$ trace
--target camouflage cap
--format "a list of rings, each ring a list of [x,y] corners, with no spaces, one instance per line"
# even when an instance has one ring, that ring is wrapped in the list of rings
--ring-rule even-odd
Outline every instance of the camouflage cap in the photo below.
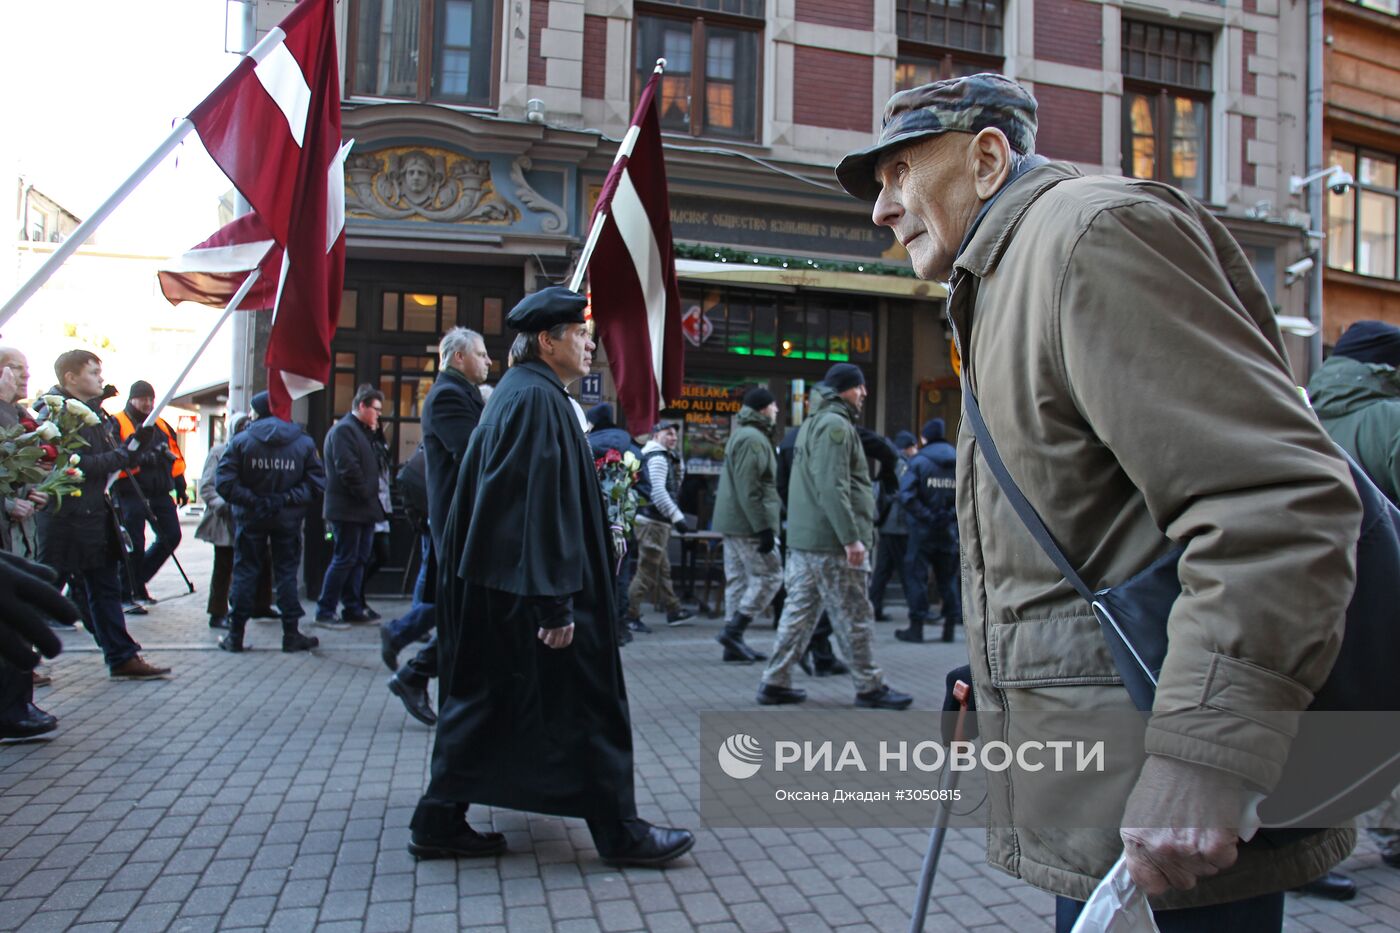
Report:
[[[982,73],[939,81],[896,93],[886,104],[881,135],[876,144],[846,155],[836,167],[837,178],[846,191],[857,198],[874,201],[881,190],[874,177],[876,163],[885,152],[910,142],[952,131],[975,133],[989,127],[1002,130],[1015,152],[1032,154],[1037,126],[1036,112],[1037,104],[1033,96],[1017,83],[1000,74]]]

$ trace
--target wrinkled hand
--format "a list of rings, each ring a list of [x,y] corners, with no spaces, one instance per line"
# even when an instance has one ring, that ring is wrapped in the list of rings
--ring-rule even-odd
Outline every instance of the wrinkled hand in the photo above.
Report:
[[[765,554],[771,553],[775,545],[775,536],[773,530],[769,528],[765,528],[759,534],[758,552]]]
[[[848,565],[854,568],[859,569],[864,565],[866,553],[866,549],[862,542],[858,541],[845,545],[845,552]]]
[[[1200,878],[1212,876],[1233,865],[1238,856],[1239,827],[1248,793],[1241,780],[1225,771],[1154,755],[1148,757],[1126,807],[1122,832],[1130,878],[1149,896],[1160,895],[1170,889],[1187,890],[1194,888]]]
[[[572,622],[561,628],[539,628],[537,636],[546,646],[552,649],[561,649],[569,646],[573,639],[575,626]]]
[[[78,620],[78,608],[56,588],[60,577],[48,567],[31,562],[7,552],[0,552],[0,604],[7,608],[0,616],[0,657],[23,670],[33,670],[38,660],[35,650],[50,658],[56,657],[62,649],[62,643],[46,622],[50,618],[70,623]]]
[[[25,499],[15,499],[10,501],[8,509],[9,518],[17,522],[23,522],[33,515],[35,511],[35,507],[34,503]]]
[[[30,489],[27,495],[28,500],[40,509],[46,508],[50,501],[50,497],[49,493],[35,489]]]

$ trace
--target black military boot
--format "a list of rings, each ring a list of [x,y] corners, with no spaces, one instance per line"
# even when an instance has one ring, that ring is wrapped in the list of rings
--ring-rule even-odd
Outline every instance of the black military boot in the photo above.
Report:
[[[911,643],[922,643],[925,641],[923,633],[924,621],[911,619],[908,628],[894,631],[895,637],[899,640]]]
[[[289,620],[283,620],[283,628],[282,651],[287,654],[301,651],[309,651],[319,646],[319,639],[313,636],[307,636],[298,630],[297,619]]]
[[[230,617],[227,623],[228,632],[218,640],[218,648],[233,653],[241,653],[245,650],[244,639],[246,620],[238,618]]]
[[[478,833],[465,821],[467,806],[453,802],[426,797],[419,801],[410,823],[411,834],[408,850],[416,859],[489,857],[505,852],[507,842],[502,834],[496,832]]]
[[[752,617],[738,611],[728,622],[722,633],[716,636],[716,641],[724,647],[723,662],[752,662],[767,660],[766,656],[754,650],[745,643],[743,636],[745,631],[752,621]]]
[[[945,643],[950,643],[954,641],[954,628],[958,624],[956,620],[949,616],[945,616],[941,637],[941,641]]]

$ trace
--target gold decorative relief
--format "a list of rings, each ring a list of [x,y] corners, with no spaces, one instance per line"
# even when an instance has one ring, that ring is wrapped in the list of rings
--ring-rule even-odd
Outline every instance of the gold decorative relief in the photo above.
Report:
[[[498,194],[491,179],[491,163],[433,147],[401,147],[369,152],[352,152],[346,163],[346,209],[348,215],[393,220],[423,220],[444,223],[511,224],[521,219],[519,209]]]

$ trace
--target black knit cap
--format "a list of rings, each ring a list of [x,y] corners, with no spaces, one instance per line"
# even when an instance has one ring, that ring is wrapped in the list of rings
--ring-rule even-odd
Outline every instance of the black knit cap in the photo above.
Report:
[[[849,363],[836,363],[829,368],[823,380],[828,387],[839,393],[865,384],[865,380],[862,370],[856,365]]]
[[[921,435],[925,441],[931,443],[945,438],[945,423],[943,419],[935,417],[926,422],[921,429]]]
[[[892,439],[895,447],[901,450],[917,446],[917,440],[913,434],[905,429],[896,433]]]
[[[608,403],[601,403],[588,409],[585,414],[588,422],[597,430],[615,427],[613,407]]]
[[[255,394],[250,401],[250,406],[255,413],[260,417],[268,417],[271,415],[270,400],[270,394],[266,391],[262,391]]]
[[[1400,367],[1400,327],[1379,321],[1367,320],[1354,323],[1345,332],[1333,348],[1334,355],[1344,356],[1362,362]]]
[[[756,411],[760,411],[776,401],[775,396],[766,386],[756,386],[745,393],[742,400],[743,405]]]
[[[155,394],[154,388],[149,382],[142,380],[137,380],[131,386],[128,393],[128,398],[132,399],[145,397],[154,398]]]

